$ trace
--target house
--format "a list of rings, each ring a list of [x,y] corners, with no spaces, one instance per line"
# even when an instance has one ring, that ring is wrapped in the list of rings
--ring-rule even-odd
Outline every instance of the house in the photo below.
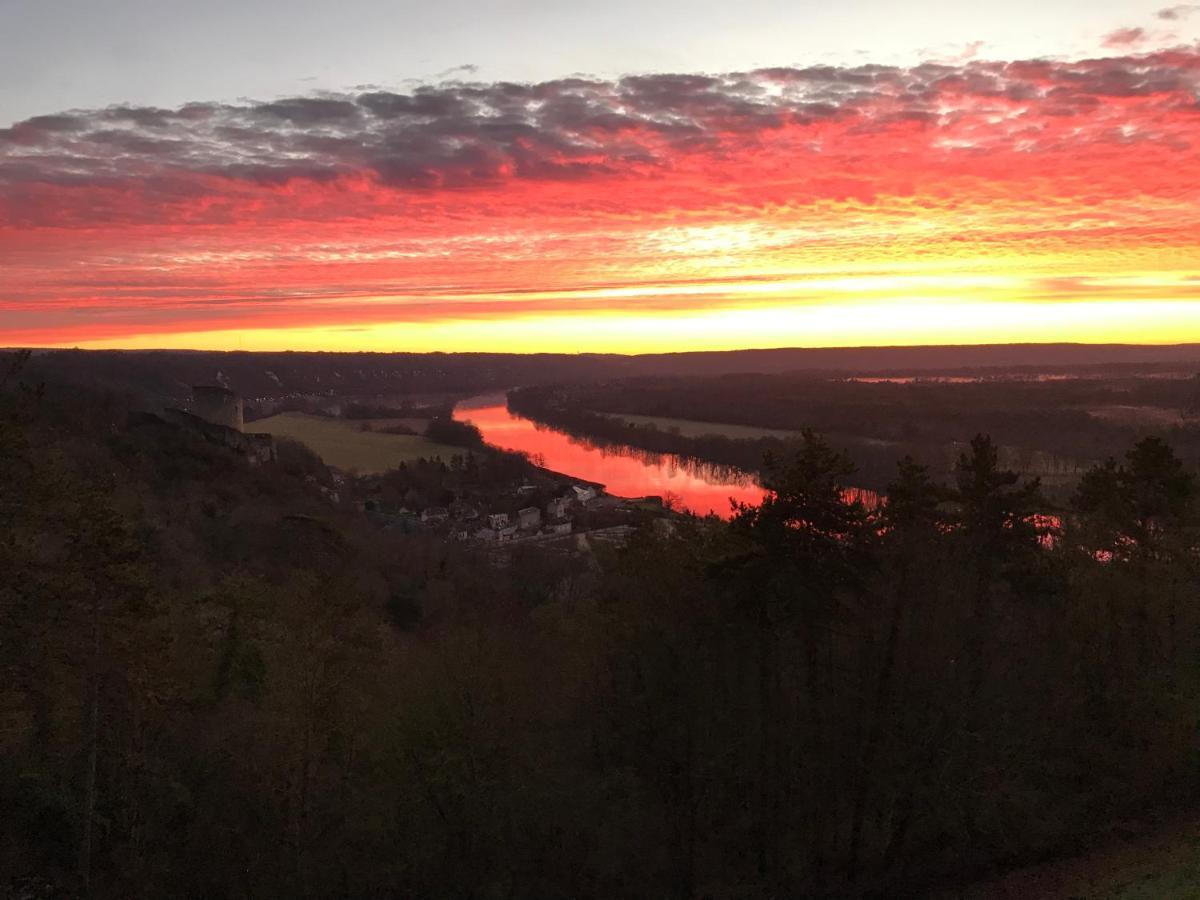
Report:
[[[624,505],[630,509],[649,511],[660,511],[664,510],[664,502],[662,497],[657,495],[648,495],[640,498],[634,498],[626,501]]]
[[[501,542],[511,541],[517,536],[518,528],[517,524],[511,524],[496,530],[497,540]]]
[[[488,523],[490,528],[497,531],[501,530],[509,525],[509,517],[507,513],[493,513],[488,515]]]
[[[430,507],[423,510],[420,515],[421,523],[428,525],[435,525],[446,521],[449,517],[449,510],[444,507]]]
[[[571,533],[572,527],[571,521],[567,520],[552,522],[544,526],[543,533],[550,535],[567,535]]]
[[[517,514],[519,527],[524,530],[529,529],[535,529],[541,525],[541,513],[539,509],[535,507],[528,507],[518,510]]]
[[[546,504],[545,511],[547,518],[553,520],[564,518],[571,502],[571,498],[565,497],[559,497],[553,499]]]
[[[574,499],[579,503],[586,504],[592,500],[597,496],[596,490],[592,486],[574,485],[571,489],[574,495]]]
[[[537,489],[536,485],[526,483],[519,486],[516,492],[521,495],[534,493]]]
[[[672,537],[678,533],[677,522],[664,518],[655,518],[652,523],[653,530],[662,537]]]
[[[370,517],[386,531],[397,531],[401,533],[409,534],[418,532],[422,526],[419,517],[405,510],[392,514],[377,512]]]
[[[625,546],[635,529],[629,525],[619,525],[587,532],[590,543],[617,546]]]

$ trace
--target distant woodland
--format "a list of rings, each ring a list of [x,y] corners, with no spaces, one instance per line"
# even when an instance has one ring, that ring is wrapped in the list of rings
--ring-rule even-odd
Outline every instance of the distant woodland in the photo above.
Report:
[[[1024,372],[1086,373],[1098,369],[1164,373],[1200,370],[1200,345],[1150,346],[1029,345],[757,350],[634,355],[608,354],[219,352],[197,351],[38,351],[28,366],[30,377],[95,385],[112,391],[157,400],[186,397],[192,384],[221,383],[236,390],[251,402],[263,397],[295,398],[307,395],[377,400],[401,396],[410,400],[423,394],[472,393],[507,389],[517,385],[592,382],[623,378],[738,375],[748,373],[820,377],[877,372],[918,374]]]
[[[1065,500],[1085,468],[1121,453],[1137,439],[1151,433],[1171,443],[1190,466],[1200,464],[1200,377],[1143,378],[1108,370],[1068,379],[1040,380],[1011,372],[960,376],[958,381],[923,379],[897,382],[820,377],[802,373],[622,379],[599,382],[528,386],[509,393],[512,410],[594,442],[626,445],[757,471],[766,456],[793,453],[797,439],[773,436],[751,439],[723,436],[721,424],[821,433],[855,461],[860,485],[881,491],[892,478],[897,461],[907,455],[924,460],[938,480],[949,481],[964,443],[975,433],[989,433],[1007,465],[1041,478],[1055,500]],[[714,423],[712,434],[683,434],[667,425],[623,421],[621,414]]]
[[[1030,429],[1088,436],[1090,425],[1023,398],[1021,415],[989,393],[902,391],[869,410],[855,387],[785,388],[812,414],[768,423],[854,435],[866,421],[903,439],[963,442],[946,480],[913,457],[892,464],[883,507],[869,512],[844,494],[863,477],[836,443],[810,430],[762,464],[766,500],[733,516],[637,530],[627,546],[574,555],[519,549],[503,558],[429,535],[385,532],[327,496],[328,472],[300,446],[282,442],[279,463],[258,467],[177,427],[129,416],[136,402],[116,391],[40,382],[7,362],[0,393],[0,811],[0,889],[31,896],[164,897],[674,897],[909,896],[1099,842],[1122,823],[1190,807],[1200,800],[1200,585],[1195,457],[1161,434],[1095,431],[1094,462],[1075,482],[1058,521],[1045,519],[1041,485],[1004,467],[997,448]],[[786,391],[744,394],[738,419],[734,393],[707,386],[708,415],[763,424]],[[656,413],[655,392],[608,387],[594,393],[615,411]]]

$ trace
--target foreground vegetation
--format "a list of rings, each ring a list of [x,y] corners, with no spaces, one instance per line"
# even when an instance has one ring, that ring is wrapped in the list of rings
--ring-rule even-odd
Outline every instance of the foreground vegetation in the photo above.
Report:
[[[0,867],[16,884],[108,896],[739,897],[909,895],[1080,846],[1129,816],[1196,803],[1200,786],[1200,639],[1194,478],[1163,441],[1148,438],[1083,478],[1060,534],[1046,535],[1038,487],[999,467],[993,443],[977,436],[946,486],[911,459],[901,462],[878,514],[846,501],[843,486],[857,481],[849,460],[809,433],[789,456],[766,465],[767,500],[725,522],[702,520],[669,533],[647,527],[624,550],[586,560],[519,549],[504,564],[422,535],[390,537],[331,507],[303,475],[316,463],[291,446],[278,466],[251,470],[240,458],[161,423],[127,428],[123,403],[74,389],[32,393],[9,382],[0,397]]]

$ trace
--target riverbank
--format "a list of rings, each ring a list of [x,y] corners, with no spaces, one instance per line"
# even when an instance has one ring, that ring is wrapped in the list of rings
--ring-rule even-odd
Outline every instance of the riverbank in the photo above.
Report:
[[[652,454],[632,447],[598,446],[555,428],[511,412],[501,396],[489,404],[471,400],[457,405],[455,416],[477,427],[485,442],[500,449],[524,453],[535,464],[551,472],[569,473],[570,479],[579,483],[603,485],[606,493],[619,498],[661,497],[667,503],[702,515],[715,514],[727,518],[733,510],[732,503],[758,503],[764,491],[748,473],[727,467],[711,466],[668,454]]]

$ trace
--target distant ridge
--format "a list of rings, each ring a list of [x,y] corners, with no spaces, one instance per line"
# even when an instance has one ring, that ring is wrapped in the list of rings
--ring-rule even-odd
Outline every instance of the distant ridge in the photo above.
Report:
[[[879,371],[1014,367],[1071,367],[1105,365],[1154,365],[1188,363],[1200,365],[1200,344],[1150,345],[1129,344],[1029,343],[1020,344],[898,346],[837,348],[785,348],[724,351],[697,351],[615,357],[632,361],[676,361],[686,368],[697,366],[708,372],[780,372],[806,370],[874,373]]]
[[[1153,364],[1200,361],[1200,343],[1158,344],[1111,343],[1112,344],[1061,343],[1012,343],[953,345],[908,345],[840,347],[791,347],[688,351],[632,354],[587,352],[581,353],[460,352],[356,351],[223,351],[176,349],[100,350],[31,348],[35,356],[86,354],[95,357],[118,355],[124,357],[211,357],[231,359],[241,357],[280,358],[364,358],[442,359],[446,358],[531,360],[536,359],[592,360],[631,365],[654,363],[683,365],[735,363],[738,371],[817,369],[860,369],[865,366],[932,368],[985,366]],[[14,352],[24,348],[0,348],[0,352]]]
[[[174,404],[189,395],[192,384],[223,384],[250,399],[294,395],[383,396],[426,392],[477,393],[529,384],[634,377],[802,373],[840,377],[850,375],[903,375],[1025,370],[1071,373],[1093,368],[1200,373],[1200,344],[1155,345],[1054,343],[953,346],[909,346],[837,348],[782,348],[721,351],[696,351],[633,355],[599,354],[291,352],[145,350],[127,351],[37,350],[26,377],[98,385],[139,396],[151,404]]]

